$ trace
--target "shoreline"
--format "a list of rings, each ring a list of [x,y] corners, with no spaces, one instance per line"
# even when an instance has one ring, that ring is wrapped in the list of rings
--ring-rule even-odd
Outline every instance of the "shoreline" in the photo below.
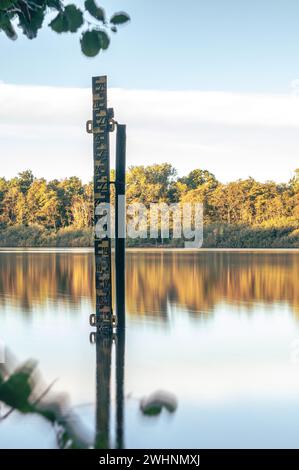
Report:
[[[167,248],[163,247],[159,248],[145,247],[141,248],[126,248],[126,253],[137,253],[141,252],[160,253],[172,252],[173,253],[191,253],[214,252],[236,252],[251,253],[256,252],[279,253],[299,253],[299,248]],[[24,252],[29,253],[93,253],[93,247],[0,247],[0,253],[20,253]],[[115,251],[112,248],[112,253]]]

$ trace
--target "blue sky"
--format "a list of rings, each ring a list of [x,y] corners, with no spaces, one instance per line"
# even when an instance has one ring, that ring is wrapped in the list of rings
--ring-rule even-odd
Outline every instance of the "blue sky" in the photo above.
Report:
[[[0,53],[1,60],[0,79],[10,83],[73,86],[88,86],[90,82],[89,76],[104,73],[109,74],[111,86],[130,88],[227,90],[236,91],[286,92],[290,81],[299,76],[299,2],[295,0],[265,0],[261,1],[217,0],[104,0],[99,3],[105,6],[107,13],[125,9],[132,17],[131,25],[122,28],[113,38],[111,49],[94,59],[86,59],[81,54],[78,42],[78,35],[67,34],[58,36],[45,27],[39,34],[38,40],[30,41],[20,36],[17,42],[11,42],[2,35]]]
[[[90,100],[84,92],[90,85],[92,75],[108,74],[110,88],[122,89],[125,93],[111,92],[114,107],[119,111],[119,117],[129,124],[129,149],[128,160],[130,164],[152,163],[156,161],[171,161],[183,174],[195,167],[204,167],[213,171],[223,181],[251,175],[259,179],[288,180],[299,163],[299,140],[298,136],[299,118],[299,83],[295,82],[295,96],[291,84],[299,78],[299,2],[295,0],[268,0],[247,2],[234,0],[104,0],[99,3],[106,8],[107,13],[124,10],[130,14],[132,21],[115,35],[108,51],[91,60],[81,55],[78,34],[57,35],[45,26],[36,40],[30,41],[20,35],[15,43],[0,34],[0,81],[3,85],[0,89],[0,158],[2,171],[7,177],[25,168],[32,168],[38,176],[63,177],[73,173],[88,179],[91,175],[91,167],[84,166],[89,153],[90,138],[80,134],[89,113]],[[76,115],[72,130],[72,142],[68,138],[69,122],[60,122],[60,131],[55,125],[55,116],[65,115],[64,106],[74,106],[71,100],[79,100],[73,111]],[[41,104],[50,105],[53,116],[42,121]],[[46,148],[52,157],[51,166],[39,158]],[[61,87],[68,89],[73,98],[65,102]],[[161,120],[164,104],[173,110]],[[20,106],[26,106],[22,123],[19,116]],[[33,126],[44,127],[38,137]],[[266,105],[276,119],[269,120]],[[17,86],[8,92],[3,84]],[[193,121],[187,125],[189,113],[193,115]],[[11,101],[11,110],[7,104],[7,92]],[[147,107],[139,109],[137,99]],[[158,90],[166,90],[166,95],[159,95]],[[15,158],[7,160],[7,151]],[[176,126],[167,123],[175,118]],[[170,99],[181,103],[176,107]],[[230,119],[232,105],[234,118]],[[155,126],[155,119],[162,127]]]

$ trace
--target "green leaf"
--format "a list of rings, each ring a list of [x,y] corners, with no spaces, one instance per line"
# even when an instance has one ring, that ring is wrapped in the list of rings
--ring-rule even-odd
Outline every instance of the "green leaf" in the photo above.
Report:
[[[110,43],[110,39],[108,35],[105,31],[98,31],[99,41],[100,39],[101,48],[104,50],[108,49]]]
[[[24,5],[20,6],[21,11],[18,11],[17,13],[19,21],[19,26],[22,30],[25,35],[30,39],[36,38],[38,31],[42,26],[45,14],[45,8],[38,9],[29,11]]]
[[[0,31],[3,30],[5,34],[6,34],[8,38],[13,40],[17,39],[17,35],[11,22],[7,15],[5,14],[0,13]]]
[[[74,5],[68,5],[63,12],[61,12],[53,19],[49,25],[54,31],[58,33],[69,32],[75,32],[82,26],[83,22],[83,15],[81,10]]]
[[[110,19],[110,23],[114,25],[118,25],[123,24],[129,21],[130,21],[130,19],[129,15],[124,12],[117,12],[119,13],[115,13]]]
[[[115,26],[113,26],[110,28],[113,33],[117,33],[117,27]]]
[[[0,0],[0,10],[3,10],[4,11],[9,8],[14,4],[16,0]]]
[[[165,407],[167,411],[172,413],[176,410],[177,406],[177,402],[176,397],[168,392],[162,391],[158,391],[153,393],[147,397],[142,398],[140,404],[140,408],[143,414],[149,416],[155,416],[159,414],[163,410],[161,409]]]
[[[103,9],[96,4],[95,0],[86,0],[84,5],[85,5],[86,10],[95,18],[100,21],[105,22],[105,13],[104,9]]]
[[[95,30],[91,30],[93,31],[86,31],[82,36],[80,41],[81,45],[81,49],[84,55],[89,56],[87,57],[92,57],[96,56],[99,52],[101,48],[101,42],[99,34],[99,32]]]
[[[74,5],[67,5],[64,12],[68,22],[68,27],[70,32],[75,32],[82,26],[83,22],[83,14],[81,10],[79,9]]]
[[[156,416],[160,414],[162,410],[162,407],[157,405],[158,406],[155,405],[151,406],[150,406],[143,410],[143,414],[147,416]]]
[[[61,10],[62,8],[62,4],[61,0],[47,0],[46,2],[48,7],[51,8],[55,8],[57,10]]]
[[[35,371],[37,364],[35,360],[29,360],[11,375],[9,377],[6,381],[1,384],[0,389],[0,400],[9,406],[18,410],[25,413],[31,411],[32,411],[33,407],[29,400],[33,389],[32,379],[32,375]]]
[[[68,32],[68,21],[65,15],[61,12],[51,21],[49,25],[54,32],[58,33]]]

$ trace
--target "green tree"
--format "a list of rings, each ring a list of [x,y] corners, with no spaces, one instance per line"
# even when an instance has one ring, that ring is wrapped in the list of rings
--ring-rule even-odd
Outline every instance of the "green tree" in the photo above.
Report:
[[[76,228],[80,229],[90,227],[92,224],[93,202],[93,188],[91,183],[84,185],[82,194],[74,195],[72,198],[71,212],[72,218],[72,225]]]
[[[156,164],[148,166],[139,166],[131,167],[127,174],[127,199],[128,203],[137,202],[141,202],[148,206],[150,203],[167,202],[171,202],[173,198],[173,194],[174,190],[176,171],[171,164],[165,163],[160,164]]]
[[[63,211],[63,226],[72,224],[73,220],[72,207],[74,197],[83,196],[84,192],[84,188],[83,187],[82,182],[77,176],[71,176],[73,177],[63,179],[58,186],[59,196],[62,203]]]
[[[16,202],[16,208],[15,206],[16,216],[16,223],[20,225],[26,225],[28,221],[28,215],[26,199],[25,195],[21,192],[19,192]]]
[[[210,223],[217,220],[217,213],[211,199],[212,196],[219,183],[213,174],[205,170],[196,169],[192,171],[185,177],[180,178],[177,183],[177,188],[179,196],[179,200],[184,203],[187,202],[191,203],[200,202],[203,204],[204,220],[205,223]]]
[[[4,225],[5,225],[4,214],[4,201],[5,195],[8,189],[8,184],[5,178],[0,178],[0,227]]]
[[[1,187],[6,189],[3,193],[1,205],[1,216],[0,214],[2,224],[7,225],[22,224],[26,222],[26,203],[24,194],[21,191],[18,182],[18,178],[12,178],[7,184],[3,178],[2,182],[2,186],[0,180],[0,198],[1,196]]]
[[[7,225],[12,225],[17,222],[16,221],[17,217],[16,210],[16,206],[18,198],[19,192],[17,187],[15,186],[10,186],[8,190],[5,195],[3,202],[3,222]]]
[[[31,170],[28,170],[18,173],[18,177],[17,180],[20,191],[24,194],[26,194],[34,180],[34,178],[33,174]]]
[[[206,170],[196,169],[191,171],[188,175],[179,179],[179,182],[186,185],[188,190],[194,190],[198,188],[199,186],[206,185],[210,188],[216,188],[216,187],[218,183],[214,175],[208,171]]]
[[[26,200],[27,204],[28,214],[28,224],[38,224],[43,225],[47,228],[56,228],[56,222],[57,220],[59,203],[56,192],[52,189],[48,189],[45,179],[36,179],[32,184],[28,191]]]
[[[246,197],[240,185],[240,181],[235,181],[237,182],[232,182],[226,185],[224,184],[219,184],[211,197],[212,204],[215,206],[217,214],[218,221],[223,222],[230,224],[235,223],[239,223],[241,219],[242,206],[244,203]]]
[[[255,220],[258,224],[265,221],[272,217],[272,215],[269,210],[272,205],[272,210],[277,211],[279,203],[279,193],[280,195],[279,189],[274,182],[270,181],[259,185],[260,190],[255,200],[255,209],[256,213],[255,216]],[[272,201],[277,197],[276,203]]]

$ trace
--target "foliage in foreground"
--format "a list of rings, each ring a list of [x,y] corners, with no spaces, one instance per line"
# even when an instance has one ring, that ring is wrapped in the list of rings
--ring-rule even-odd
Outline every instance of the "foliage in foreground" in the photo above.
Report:
[[[116,33],[119,26],[124,24],[131,20],[129,16],[126,12],[117,12],[107,19],[104,9],[96,4],[96,0],[85,0],[84,5],[84,9],[79,8],[74,4],[65,5],[62,0],[0,0],[0,32],[3,31],[7,37],[13,40],[17,39],[16,25],[19,30],[29,39],[35,39],[39,30],[43,25],[46,15],[51,12],[55,14],[48,26],[54,31],[59,34],[64,33],[75,33],[81,30],[80,44],[83,54],[89,57],[96,56],[101,50],[105,50],[109,47],[110,41],[109,32]]]

